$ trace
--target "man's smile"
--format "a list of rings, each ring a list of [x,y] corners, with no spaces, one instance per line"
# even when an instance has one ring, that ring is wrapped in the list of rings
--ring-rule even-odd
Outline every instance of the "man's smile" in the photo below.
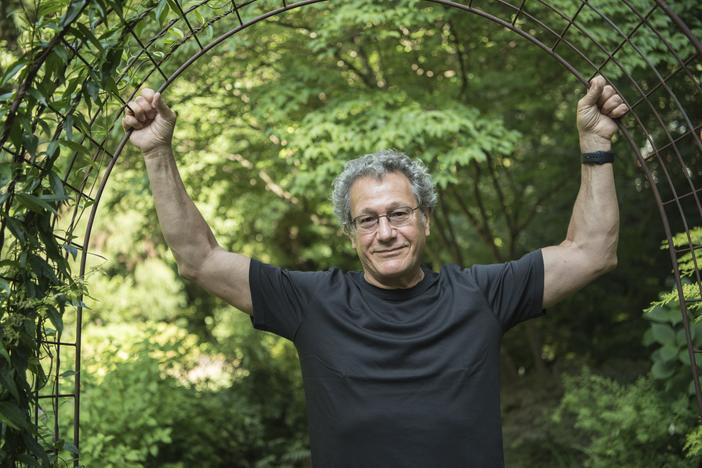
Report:
[[[401,251],[407,247],[406,245],[396,247],[387,249],[374,250],[373,254],[379,254],[388,256],[399,253]]]

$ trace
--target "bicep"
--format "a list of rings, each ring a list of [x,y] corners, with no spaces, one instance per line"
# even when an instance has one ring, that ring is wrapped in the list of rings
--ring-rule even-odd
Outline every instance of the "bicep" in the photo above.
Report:
[[[559,245],[546,247],[542,249],[544,265],[544,283],[543,302],[544,308],[548,308],[585,286],[596,278],[599,274],[590,255],[570,241],[565,241]]]
[[[203,262],[197,274],[193,280],[207,291],[219,297],[240,310],[250,315],[252,311],[252,301],[249,280],[250,258],[241,254],[230,252],[218,246],[214,248]]]

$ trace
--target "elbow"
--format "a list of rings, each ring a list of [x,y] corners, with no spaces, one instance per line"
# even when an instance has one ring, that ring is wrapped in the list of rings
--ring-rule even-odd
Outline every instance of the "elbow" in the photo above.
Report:
[[[613,270],[617,267],[618,263],[618,259],[616,254],[612,254],[607,260],[604,264],[603,271],[604,274]]]
[[[197,274],[196,270],[184,264],[178,263],[177,265],[177,269],[179,276],[189,281],[195,281]]]
[[[216,248],[211,248],[206,250],[200,249],[196,252],[189,252],[189,256],[175,254],[178,274],[185,279],[197,283],[201,277],[204,269],[206,269],[209,261]]]
[[[618,261],[616,253],[602,257],[599,262],[596,263],[593,268],[595,277],[598,277],[607,273],[613,270],[617,267]]]
[[[589,261],[591,271],[594,277],[598,277],[607,273],[615,269],[618,265],[617,248],[618,243],[616,238],[608,238],[598,242],[593,242],[581,247]]]

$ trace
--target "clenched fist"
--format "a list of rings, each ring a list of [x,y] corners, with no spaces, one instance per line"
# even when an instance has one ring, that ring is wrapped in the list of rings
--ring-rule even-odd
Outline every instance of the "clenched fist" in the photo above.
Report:
[[[124,130],[134,129],[129,138],[131,142],[145,153],[160,147],[170,147],[176,119],[176,115],[166,104],[159,93],[155,93],[152,89],[145,88],[135,100],[129,102],[122,123]]]
[[[611,139],[617,129],[614,119],[618,119],[628,112],[628,107],[623,100],[615,91],[613,87],[607,84],[605,80],[600,74],[591,80],[587,94],[579,100],[577,108],[577,126],[580,136],[581,152],[606,151],[611,150]]]

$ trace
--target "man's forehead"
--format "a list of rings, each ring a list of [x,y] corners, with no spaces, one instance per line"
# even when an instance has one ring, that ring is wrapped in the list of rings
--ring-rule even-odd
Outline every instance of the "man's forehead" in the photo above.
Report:
[[[358,179],[351,185],[350,194],[351,208],[352,212],[369,211],[376,211],[411,204],[415,201],[410,181],[403,173],[393,172],[385,175],[379,178],[372,176],[365,176]]]

